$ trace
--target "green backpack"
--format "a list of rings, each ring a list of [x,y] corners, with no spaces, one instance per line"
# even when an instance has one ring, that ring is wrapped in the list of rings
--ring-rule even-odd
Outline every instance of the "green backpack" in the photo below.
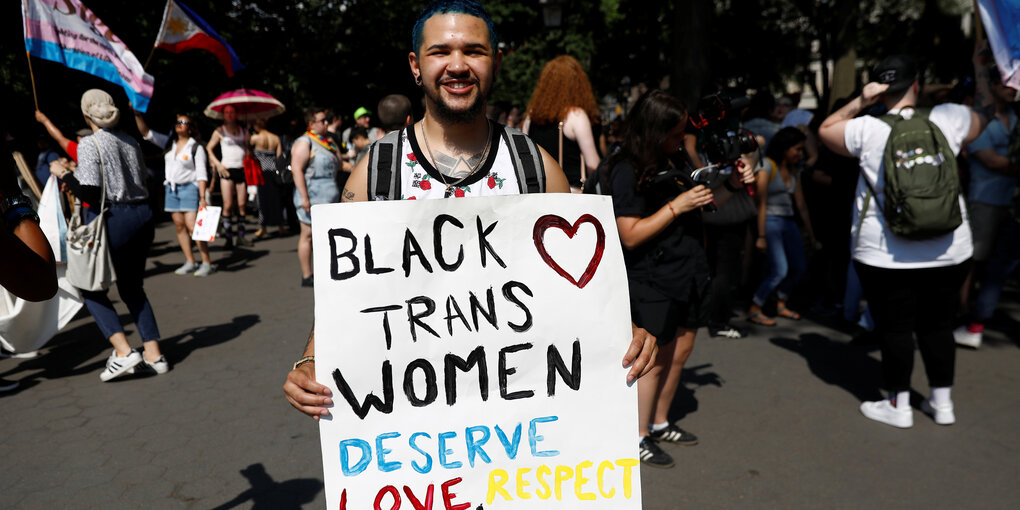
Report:
[[[942,132],[929,119],[930,109],[917,109],[911,119],[906,119],[897,114],[888,114],[878,118],[891,127],[883,158],[885,177],[885,203],[878,206],[893,234],[912,240],[922,240],[938,237],[953,232],[962,222],[962,214],[959,202],[961,188],[955,156]],[[869,189],[861,217],[865,214],[871,197],[875,192],[870,183],[864,178]]]

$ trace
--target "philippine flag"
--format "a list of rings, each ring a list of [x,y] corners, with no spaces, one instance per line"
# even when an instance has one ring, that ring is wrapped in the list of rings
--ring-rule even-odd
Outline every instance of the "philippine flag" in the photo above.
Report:
[[[162,25],[155,44],[155,48],[161,48],[174,53],[180,53],[188,50],[199,49],[208,51],[214,54],[223,66],[228,76],[232,75],[243,67],[233,49],[200,17],[193,11],[177,0],[169,0],[165,11]]]

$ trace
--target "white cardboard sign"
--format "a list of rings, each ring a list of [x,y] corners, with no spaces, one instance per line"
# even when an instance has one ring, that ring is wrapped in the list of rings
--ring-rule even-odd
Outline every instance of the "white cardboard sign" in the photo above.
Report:
[[[192,235],[192,240],[201,241],[214,242],[221,213],[221,207],[208,206],[198,211]]]
[[[628,385],[622,359],[631,340],[627,279],[611,202],[608,197],[563,194],[414,201],[313,205],[316,377],[333,391],[332,417],[319,421],[327,505],[329,509],[440,510],[587,508],[623,510],[641,508],[637,444],[637,385]]]

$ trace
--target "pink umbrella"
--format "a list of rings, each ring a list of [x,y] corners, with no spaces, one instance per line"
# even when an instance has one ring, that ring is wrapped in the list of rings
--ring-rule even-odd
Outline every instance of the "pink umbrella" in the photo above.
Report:
[[[215,119],[223,119],[223,109],[228,105],[235,107],[238,114],[238,120],[244,122],[250,121],[260,118],[269,118],[285,112],[285,106],[279,101],[268,94],[260,91],[249,89],[238,89],[219,96],[206,107],[204,114],[208,117]]]

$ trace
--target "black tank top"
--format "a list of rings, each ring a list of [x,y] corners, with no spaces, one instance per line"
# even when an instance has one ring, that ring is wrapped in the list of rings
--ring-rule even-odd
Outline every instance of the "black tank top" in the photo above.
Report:
[[[558,137],[558,123],[551,123],[547,124],[531,124],[529,131],[529,137],[551,155],[554,160],[558,159],[559,152]],[[563,136],[563,170],[570,185],[576,187],[580,187],[580,161],[581,151],[578,143]],[[603,157],[599,148],[598,142],[601,132],[601,125],[592,123],[592,134],[599,157]]]

